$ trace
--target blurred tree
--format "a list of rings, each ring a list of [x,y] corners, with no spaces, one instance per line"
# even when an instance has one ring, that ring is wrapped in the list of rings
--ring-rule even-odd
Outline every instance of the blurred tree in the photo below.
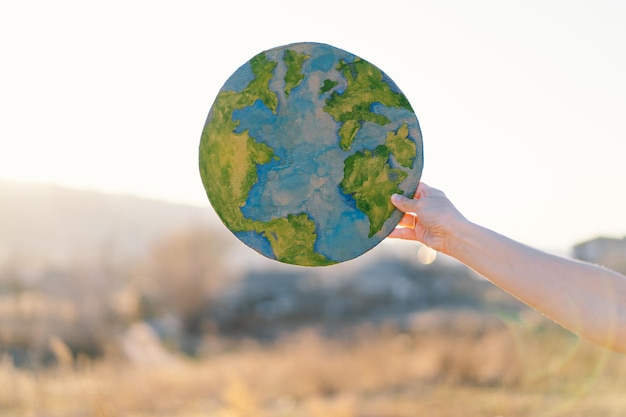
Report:
[[[142,313],[146,319],[172,314],[182,323],[184,331],[189,334],[196,334],[202,331],[203,317],[207,307],[227,282],[223,260],[226,250],[223,239],[215,233],[205,228],[185,230],[172,235],[157,244],[140,267],[139,278],[139,290],[142,297]]]

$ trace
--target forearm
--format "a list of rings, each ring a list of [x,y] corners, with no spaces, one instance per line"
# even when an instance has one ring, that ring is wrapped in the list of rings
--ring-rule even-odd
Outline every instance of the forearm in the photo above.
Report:
[[[480,226],[464,221],[448,244],[447,253],[465,264],[498,286],[572,331],[594,342],[616,350],[626,351],[626,278],[612,271],[593,265],[548,254],[521,244]]]

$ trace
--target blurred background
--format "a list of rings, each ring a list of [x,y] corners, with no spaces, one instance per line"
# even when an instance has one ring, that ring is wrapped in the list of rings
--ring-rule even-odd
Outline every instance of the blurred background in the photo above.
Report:
[[[411,242],[386,241],[357,259],[336,266],[312,268],[291,266],[264,258],[238,241],[208,208],[163,202],[133,196],[0,180],[0,416],[160,416],[355,416],[474,415],[478,416],[569,415],[621,415],[626,405],[622,390],[626,387],[626,358],[584,342],[523,305],[455,261]],[[624,271],[625,241],[599,237],[572,247],[572,254]]]
[[[219,89],[237,67],[262,50],[297,41],[325,42],[359,55],[385,70],[408,96],[422,125],[425,153],[424,181],[443,190],[470,219],[541,249],[596,262],[626,273],[626,200],[622,194],[626,131],[621,117],[626,109],[624,3],[616,1],[486,1],[293,2],[111,1],[106,3],[26,1],[0,3],[0,114],[0,416],[287,416],[398,417],[422,415],[453,416],[623,416],[626,409],[626,358],[588,344],[518,302],[455,261],[412,243],[386,241],[357,259],[332,267],[306,268],[285,265],[263,258],[238,241],[218,220],[205,195],[197,169],[197,149],[204,120]]]

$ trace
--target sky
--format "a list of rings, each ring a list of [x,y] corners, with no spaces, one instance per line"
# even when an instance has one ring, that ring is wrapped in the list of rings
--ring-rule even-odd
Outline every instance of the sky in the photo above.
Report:
[[[626,43],[626,2],[619,0],[533,0],[519,1],[485,0],[289,1],[206,1],[110,0],[105,2],[24,0],[0,2],[0,178],[124,193],[211,208],[198,174],[198,145],[206,116],[220,88],[232,73],[255,54],[280,45],[306,41],[326,43],[358,55],[384,70],[407,96],[420,122],[424,144],[423,182],[443,190],[467,218],[513,238],[543,249],[561,250],[598,235],[621,237],[626,235]]]

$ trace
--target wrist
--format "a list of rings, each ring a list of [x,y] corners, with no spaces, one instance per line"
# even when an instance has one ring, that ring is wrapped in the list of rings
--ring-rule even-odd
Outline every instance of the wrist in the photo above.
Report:
[[[442,252],[447,255],[459,260],[464,258],[463,254],[468,252],[468,249],[474,245],[472,242],[475,237],[479,232],[480,226],[477,225],[464,218],[460,218],[453,222],[448,223],[449,229],[446,234],[447,238]]]

